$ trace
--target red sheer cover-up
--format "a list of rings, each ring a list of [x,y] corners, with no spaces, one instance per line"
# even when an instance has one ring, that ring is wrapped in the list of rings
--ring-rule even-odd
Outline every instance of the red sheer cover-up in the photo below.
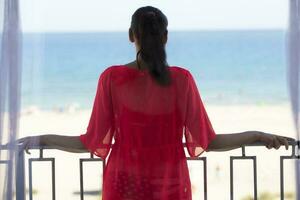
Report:
[[[89,123],[85,134],[80,135],[81,141],[88,150],[97,156],[105,160],[111,148],[103,176],[102,193],[102,200],[192,200],[190,177],[182,140],[184,135],[186,141],[188,153],[191,157],[196,157],[202,154],[216,135],[208,117],[192,74],[186,69],[176,66],[169,66],[172,82],[168,87],[161,86],[152,78],[148,71],[128,67],[124,65],[109,66],[102,72],[98,81],[97,91]],[[114,137],[114,145],[111,144]]]

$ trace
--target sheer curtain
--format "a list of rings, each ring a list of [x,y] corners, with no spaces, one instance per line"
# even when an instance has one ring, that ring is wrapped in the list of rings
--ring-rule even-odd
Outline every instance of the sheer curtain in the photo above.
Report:
[[[299,105],[299,79],[300,57],[300,0],[290,0],[290,7],[289,11],[290,15],[289,23],[288,40],[287,44],[288,46],[288,76],[290,96],[294,122],[296,129],[298,142],[300,137],[299,122],[299,110],[300,112]],[[298,159],[295,163],[296,177],[296,184],[297,200],[300,200],[300,195],[299,191],[300,185],[300,163]]]
[[[19,15],[19,0],[0,0],[0,33],[1,39],[0,54],[0,145],[10,141],[14,141],[18,136],[19,115],[20,107],[21,70],[21,35]],[[17,160],[15,159],[16,145],[11,144],[6,151],[0,151],[0,155],[1,165],[5,166],[1,168],[1,194],[0,198],[9,200],[15,198],[15,173]]]
[[[22,47],[19,11],[19,0],[0,0],[0,145],[5,143],[13,140],[18,137],[19,114],[20,108],[21,69],[21,51]],[[300,109],[299,98],[299,79],[300,57],[300,0],[290,0],[290,24],[287,45],[288,43],[288,70],[290,94],[294,120],[297,132],[298,141],[300,137],[299,122],[299,113]],[[0,160],[9,162],[0,162],[0,199],[14,199],[15,182],[14,181],[16,164],[14,156],[14,146],[11,146],[9,151],[3,150],[2,152],[2,147],[0,146]],[[297,188],[300,188],[300,167],[299,162],[296,162],[295,168],[296,170]],[[300,195],[298,190],[297,193],[297,200],[300,200]]]

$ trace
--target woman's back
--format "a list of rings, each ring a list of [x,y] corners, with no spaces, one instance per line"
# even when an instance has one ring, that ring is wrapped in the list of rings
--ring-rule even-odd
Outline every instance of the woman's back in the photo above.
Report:
[[[168,68],[171,75],[171,84],[167,86],[159,85],[146,70],[142,71],[122,65],[108,67],[100,76],[92,114],[86,134],[81,135],[81,139],[87,148],[96,155],[105,159],[110,149],[112,138],[115,139],[104,173],[103,192],[103,200],[115,200],[128,198],[133,199],[165,200],[170,199],[191,199],[190,182],[186,158],[182,141],[183,134],[185,136],[189,154],[193,157],[198,156],[206,149],[209,142],[214,138],[215,134],[208,118],[192,76],[189,71],[183,68],[174,66]]]
[[[182,137],[180,130],[183,126],[184,110],[186,106],[182,105],[186,95],[187,85],[187,76],[185,73],[186,70],[178,67],[170,67],[172,82],[169,86],[162,86],[156,83],[146,70],[142,71],[133,68],[129,68],[123,64],[119,66],[113,66],[111,70],[111,89],[112,99],[115,116],[115,122],[117,122],[117,128],[129,128],[127,131],[144,129],[142,134],[146,136],[140,141],[136,140],[139,138],[133,136],[132,138],[116,134],[116,142],[120,140],[123,144],[128,140],[129,143],[134,142],[132,146],[139,147],[147,147],[178,143]],[[164,135],[160,135],[164,130],[174,134]]]

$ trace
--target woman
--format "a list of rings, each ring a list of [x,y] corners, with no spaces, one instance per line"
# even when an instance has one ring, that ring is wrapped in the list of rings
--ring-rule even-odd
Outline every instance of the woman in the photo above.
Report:
[[[282,144],[288,149],[288,141],[294,139],[286,137],[270,134],[258,131],[248,131],[230,134],[215,134],[201,99],[195,82],[191,73],[185,68],[167,65],[165,47],[168,34],[167,28],[168,22],[166,17],[159,9],[148,6],[139,8],[133,15],[129,32],[129,40],[136,45],[136,60],[127,64],[108,67],[100,76],[92,112],[86,133],[78,136],[44,135],[19,139],[18,141],[26,150],[33,145],[54,146],[59,149],[71,152],[91,152],[105,160],[112,145],[112,149],[104,172],[103,189],[103,200],[123,200],[127,199],[134,200],[165,200],[169,199],[176,200],[191,200],[191,188],[187,162],[181,137],[185,137],[188,152],[191,157],[197,157],[205,151],[224,151],[233,149],[256,142],[261,142],[269,148],[278,149]],[[111,146],[112,138],[116,140]]]

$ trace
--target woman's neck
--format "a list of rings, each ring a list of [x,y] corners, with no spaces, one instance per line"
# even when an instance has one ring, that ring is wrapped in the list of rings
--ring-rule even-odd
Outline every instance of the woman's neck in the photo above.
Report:
[[[140,68],[139,68],[136,60],[126,64],[127,67],[129,67],[137,69],[144,70],[148,69],[147,65],[142,61],[139,59],[139,62]]]

